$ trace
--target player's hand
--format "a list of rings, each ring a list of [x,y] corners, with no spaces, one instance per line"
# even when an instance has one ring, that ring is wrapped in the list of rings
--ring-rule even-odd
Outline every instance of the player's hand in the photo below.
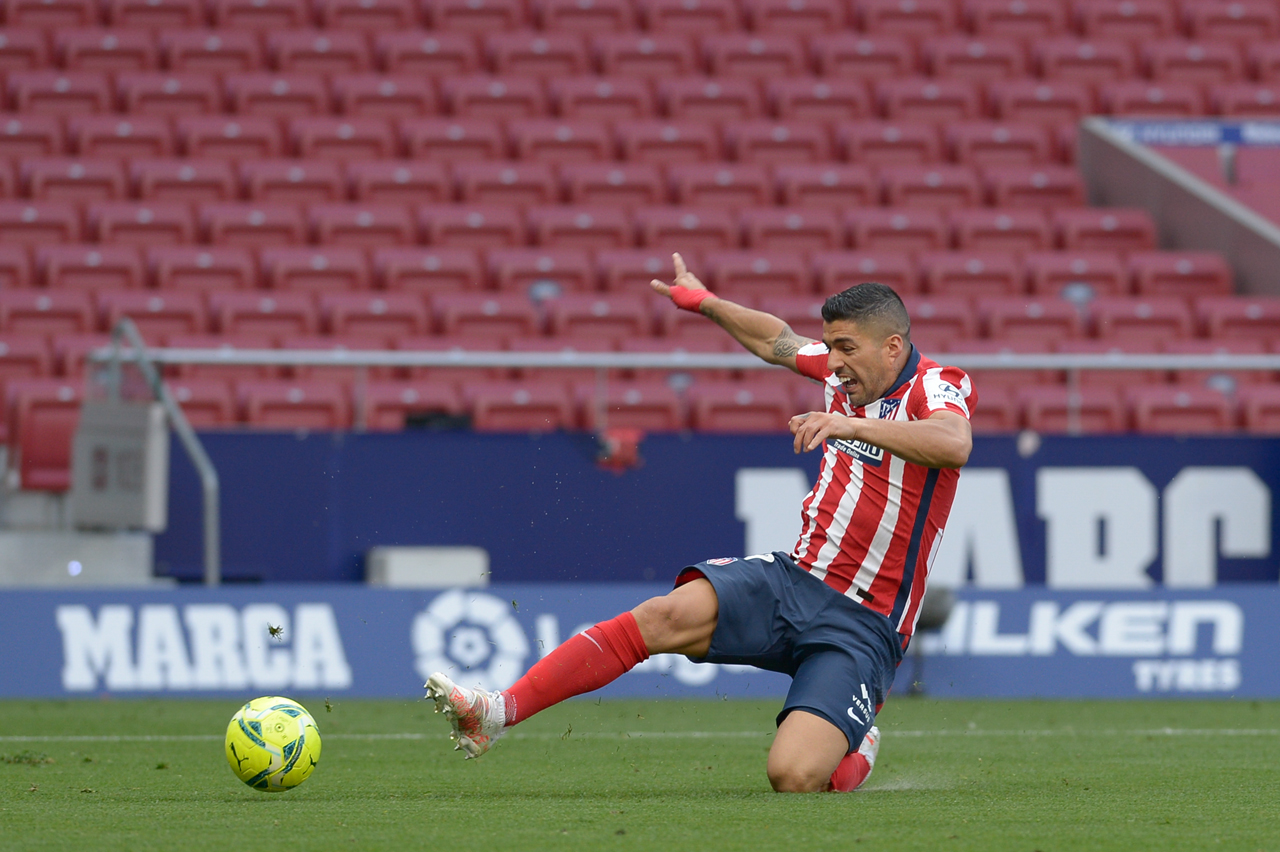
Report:
[[[855,421],[845,416],[823,412],[810,412],[792,417],[789,423],[790,430],[794,436],[794,452],[798,454],[816,449],[828,438],[839,438],[853,441],[856,437]]]
[[[689,272],[680,253],[673,253],[675,277],[671,286],[657,279],[651,280],[651,288],[659,294],[669,298],[681,309],[697,312],[702,301],[712,295],[696,276]]]

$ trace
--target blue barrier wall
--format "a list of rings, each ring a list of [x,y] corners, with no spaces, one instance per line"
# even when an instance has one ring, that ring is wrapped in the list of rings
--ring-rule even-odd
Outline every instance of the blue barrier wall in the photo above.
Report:
[[[0,696],[225,695],[419,696],[424,679],[434,670],[448,670],[465,682],[502,689],[571,634],[667,589],[667,584],[502,584],[485,590],[424,592],[377,590],[350,584],[249,586],[148,591],[0,591],[0,661]],[[912,647],[898,675],[898,692],[919,680],[927,693],[940,696],[1205,697],[1280,697],[1280,668],[1274,662],[1280,644],[1280,589],[1274,585],[1233,584],[1205,590],[1126,592],[1066,592],[1037,588],[998,592],[966,588],[942,633],[925,636]],[[607,696],[776,696],[786,693],[787,677],[748,668],[699,665],[675,655],[655,657],[600,692]],[[928,652],[922,670],[915,652]]]
[[[627,582],[665,581],[683,565],[706,558],[791,548],[799,526],[799,500],[817,472],[817,455],[794,456],[789,436],[651,435],[642,444],[643,465],[620,474],[599,468],[591,436],[405,432],[397,434],[314,434],[208,433],[202,436],[223,480],[224,575],[233,582],[325,582],[362,580],[364,553],[374,545],[476,545],[489,550],[494,582],[596,581]],[[946,581],[999,589],[1041,584],[1059,587],[1205,586],[1220,581],[1278,581],[1280,560],[1271,539],[1280,519],[1280,441],[1232,437],[1184,439],[1119,436],[1113,437],[977,438],[936,569]],[[193,582],[202,576],[199,490],[192,469],[175,447],[168,530],[156,539],[157,572]]]

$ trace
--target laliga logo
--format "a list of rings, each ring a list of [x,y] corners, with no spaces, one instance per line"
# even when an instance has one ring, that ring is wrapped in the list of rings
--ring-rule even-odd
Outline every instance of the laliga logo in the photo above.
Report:
[[[482,592],[453,590],[441,594],[414,619],[411,632],[417,672],[424,680],[437,671],[452,672],[454,677],[469,685],[491,690],[510,688],[524,671],[524,661],[531,650],[523,629],[504,600]]]

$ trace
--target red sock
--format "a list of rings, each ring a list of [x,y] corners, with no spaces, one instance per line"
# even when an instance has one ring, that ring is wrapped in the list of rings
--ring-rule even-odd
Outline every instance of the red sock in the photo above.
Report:
[[[832,774],[830,781],[832,791],[839,792],[851,792],[864,782],[871,771],[871,766],[865,756],[856,751],[845,756]]]
[[[648,658],[648,652],[634,616],[628,611],[572,637],[531,667],[529,671],[504,693],[507,725],[513,725],[565,699],[603,687]]]

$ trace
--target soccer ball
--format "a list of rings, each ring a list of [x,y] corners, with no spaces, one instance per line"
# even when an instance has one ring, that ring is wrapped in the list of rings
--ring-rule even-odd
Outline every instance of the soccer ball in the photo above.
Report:
[[[261,697],[248,702],[235,713],[226,731],[225,750],[229,765],[238,778],[254,789],[266,792],[285,791],[297,786],[308,778],[317,764],[321,753],[321,740],[314,718],[299,704],[284,697]]]

